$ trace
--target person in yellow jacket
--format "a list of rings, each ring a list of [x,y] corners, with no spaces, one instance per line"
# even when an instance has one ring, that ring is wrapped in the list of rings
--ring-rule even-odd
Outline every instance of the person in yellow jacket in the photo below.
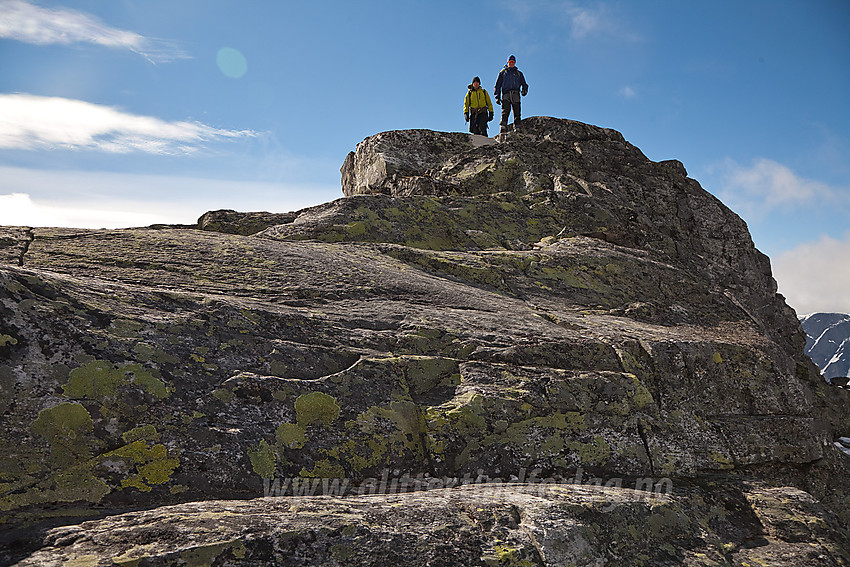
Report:
[[[470,124],[469,131],[474,134],[487,136],[487,123],[494,119],[494,112],[492,103],[489,95],[485,89],[481,88],[480,78],[476,76],[468,87],[468,91],[464,100],[464,116],[466,121]]]

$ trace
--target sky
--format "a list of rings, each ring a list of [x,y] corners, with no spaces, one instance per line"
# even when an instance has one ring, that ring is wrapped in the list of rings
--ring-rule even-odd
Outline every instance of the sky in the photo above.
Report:
[[[618,130],[652,160],[679,159],[693,178],[745,219],[758,249],[770,256],[779,288],[800,315],[817,311],[850,311],[850,0],[598,0],[425,1],[145,0],[0,0],[0,225],[60,226],[111,228],[164,223],[190,224],[209,209],[290,212],[342,197],[339,167],[360,140],[382,131],[413,128],[465,132],[462,104],[467,85],[476,74],[490,92],[509,55],[514,54],[530,86],[522,114],[567,118]]]

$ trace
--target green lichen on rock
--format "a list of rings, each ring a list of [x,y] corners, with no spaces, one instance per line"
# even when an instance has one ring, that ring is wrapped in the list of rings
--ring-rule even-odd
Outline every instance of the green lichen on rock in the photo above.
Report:
[[[69,380],[63,387],[64,396],[73,399],[91,399],[103,402],[115,400],[119,395],[119,389],[123,387],[135,386],[159,399],[165,399],[169,394],[169,390],[166,384],[141,365],[137,364],[118,365],[102,360],[95,360],[72,370],[69,375]]]
[[[603,466],[611,454],[611,447],[602,435],[595,435],[589,443],[575,442],[570,442],[566,444],[567,448],[577,453],[580,463],[587,466]]]
[[[17,338],[7,334],[0,334],[0,347],[10,345],[14,345],[18,344]]]
[[[331,396],[322,392],[310,392],[297,397],[294,404],[297,424],[303,427],[312,425],[329,426],[340,417],[341,409],[335,399]]]
[[[126,444],[130,444],[136,441],[142,440],[157,441],[160,439],[160,435],[157,431],[155,426],[149,424],[138,426],[122,434],[122,438]]]
[[[36,419],[31,425],[32,432],[44,438],[49,443],[51,458],[56,466],[67,466],[90,457],[90,451],[88,445],[88,435],[93,431],[93,421],[91,415],[81,404],[72,402],[65,402],[41,411]]]
[[[33,480],[11,485],[16,491],[0,497],[0,509],[10,510],[22,507],[47,503],[86,501],[97,503],[112,490],[94,471],[100,460],[92,455],[99,442],[93,436],[94,423],[90,414],[81,404],[74,402],[64,402],[52,407],[42,410],[30,426],[32,432],[47,441],[49,448],[49,457],[44,465],[34,461],[29,464],[30,473],[37,475]]]
[[[103,455],[102,460],[120,459],[135,470],[135,473],[121,481],[121,488],[133,487],[142,492],[150,492],[154,485],[165,484],[171,480],[171,475],[180,464],[179,459],[169,455],[167,448],[162,444],[157,444],[150,446],[143,440],[138,440]]]
[[[235,398],[233,391],[227,388],[218,388],[213,391],[212,394],[213,397],[223,403],[227,404]]]
[[[341,464],[332,461],[328,459],[317,460],[312,469],[303,468],[299,473],[299,476],[306,478],[344,478],[345,474],[345,470]]]
[[[247,452],[250,459],[253,471],[263,478],[270,478],[274,477],[276,465],[276,456],[274,451],[267,441],[263,440],[255,447]]]
[[[534,567],[536,562],[526,559],[520,559],[521,550],[505,545],[495,545],[494,550],[498,561],[496,565],[510,567]]]
[[[95,460],[91,460],[49,475],[42,480],[29,483],[25,490],[0,496],[0,511],[6,511],[48,504],[54,505],[62,503],[88,502],[98,503],[111,492],[111,487],[94,473]],[[67,514],[71,516],[77,515],[70,509]]]
[[[399,455],[404,455],[404,449],[411,451],[414,458],[418,460],[424,457],[424,449],[421,442],[422,436],[426,431],[424,419],[418,406],[411,401],[399,400],[390,403],[388,407],[374,406],[358,415],[354,422],[362,433],[374,435],[382,441],[382,448],[388,451],[392,451]]]
[[[460,378],[457,361],[452,359],[423,356],[412,356],[404,358],[404,376],[411,393],[415,395],[423,394],[442,384],[446,385],[450,384],[453,378]]]
[[[485,398],[482,394],[473,391],[464,393],[442,406],[429,408],[426,414],[429,431],[438,431],[450,427],[457,430],[461,434],[474,436],[486,431],[487,423],[484,413],[483,403]]]
[[[179,363],[179,359],[156,346],[140,342],[133,347],[133,352],[138,356],[137,360],[152,361],[161,364],[175,364]]]
[[[307,441],[306,433],[306,429],[303,425],[288,423],[284,423],[276,428],[276,439],[279,445],[286,448],[293,449],[301,449]]]

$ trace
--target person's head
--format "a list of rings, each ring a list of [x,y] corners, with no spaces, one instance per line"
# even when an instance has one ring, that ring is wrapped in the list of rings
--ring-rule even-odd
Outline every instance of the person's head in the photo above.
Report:
[[[480,78],[476,76],[477,77],[474,77],[472,81],[472,85],[474,89],[478,89],[479,88],[481,83]]]
[[[507,65],[510,67],[514,67],[516,63],[516,59],[514,55],[510,55],[508,59]]]

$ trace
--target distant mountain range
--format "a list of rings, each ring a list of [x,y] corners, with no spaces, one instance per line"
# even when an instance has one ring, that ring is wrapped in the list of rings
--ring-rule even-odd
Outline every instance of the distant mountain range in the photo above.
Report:
[[[825,378],[830,382],[834,382],[833,378],[842,378],[850,376],[850,315],[837,313],[815,313],[800,318],[803,329],[807,335],[806,352],[820,369]]]

